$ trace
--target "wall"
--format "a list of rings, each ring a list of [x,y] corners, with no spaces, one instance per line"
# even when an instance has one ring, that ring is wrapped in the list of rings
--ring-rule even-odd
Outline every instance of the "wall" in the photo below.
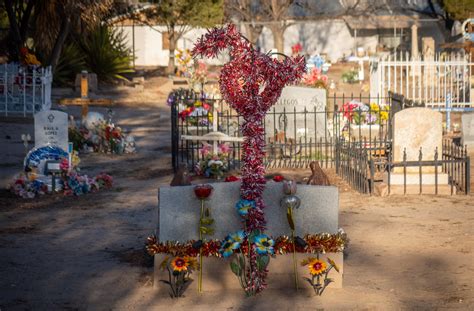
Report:
[[[165,31],[166,28],[162,26],[156,26],[152,27],[146,26],[124,26],[118,25],[113,28],[123,31],[127,45],[131,50],[133,47],[133,33],[134,31],[135,51],[135,66],[167,66],[169,57],[169,50],[162,50],[162,35],[159,31]],[[192,49],[193,46],[196,39],[207,31],[204,29],[192,29],[183,36],[178,42],[177,47],[180,49]],[[226,61],[226,57],[223,56],[218,59],[206,59],[206,63],[215,65],[222,64]]]
[[[335,62],[345,55],[350,55],[358,47],[364,47],[366,51],[375,52],[379,40],[376,30],[361,36],[361,33],[355,38],[343,20],[320,20],[322,21],[296,23],[288,28],[284,34],[285,44],[285,54],[291,54],[291,46],[299,42],[303,45],[304,49],[311,55],[318,53],[326,54],[331,61]],[[162,50],[162,36],[160,32],[166,29],[162,26],[135,26],[135,66],[167,66],[169,55],[169,50]],[[430,36],[434,38],[437,45],[445,41],[438,23],[433,22],[424,24],[419,30],[420,41],[418,45],[421,49],[421,36]],[[183,36],[178,42],[178,49],[188,48],[192,49],[195,40],[205,33],[206,29],[192,29]],[[257,43],[265,52],[273,48],[273,36],[270,30],[265,27]],[[122,26],[118,25],[114,28],[122,29],[127,39],[128,46],[132,49],[132,26]],[[222,64],[226,61],[227,57],[223,56],[218,59],[206,59],[206,63],[215,65]]]

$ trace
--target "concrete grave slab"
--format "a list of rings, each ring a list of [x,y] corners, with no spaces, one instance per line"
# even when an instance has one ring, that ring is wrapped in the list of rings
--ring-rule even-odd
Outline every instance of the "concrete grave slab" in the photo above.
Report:
[[[159,192],[158,227],[156,232],[159,240],[163,242],[168,240],[185,242],[194,239],[198,239],[198,225],[200,209],[200,203],[194,195],[194,185],[190,186],[172,187],[160,187]],[[330,233],[336,233],[338,229],[338,219],[339,197],[337,187],[329,186],[298,185],[297,195],[301,200],[301,206],[294,214],[296,226],[296,234],[301,235],[325,232]],[[239,199],[240,182],[234,182],[230,183],[217,183],[211,184],[214,188],[212,195],[206,203],[206,207],[210,208],[211,214],[215,221],[214,227],[215,231],[214,235],[205,237],[209,239],[222,239],[228,234],[241,229],[241,221],[234,206]],[[287,221],[285,209],[280,207],[280,201],[283,196],[282,188],[283,184],[269,181],[263,194],[266,206],[265,211],[267,222],[267,234],[273,236],[288,235],[290,231]]]

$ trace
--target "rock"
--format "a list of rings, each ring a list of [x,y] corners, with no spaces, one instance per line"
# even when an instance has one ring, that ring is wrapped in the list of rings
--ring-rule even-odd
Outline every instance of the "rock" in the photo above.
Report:
[[[175,174],[170,184],[170,186],[186,186],[191,185],[191,183],[188,169],[186,164],[184,163],[179,166],[178,170]]]
[[[383,183],[376,183],[374,189],[375,187],[374,192],[376,196],[384,197],[388,196],[388,186],[387,184],[382,182]]]
[[[330,186],[330,182],[328,177],[327,176],[316,161],[312,161],[310,164],[310,168],[312,172],[312,174],[307,182],[308,185],[313,185]]]

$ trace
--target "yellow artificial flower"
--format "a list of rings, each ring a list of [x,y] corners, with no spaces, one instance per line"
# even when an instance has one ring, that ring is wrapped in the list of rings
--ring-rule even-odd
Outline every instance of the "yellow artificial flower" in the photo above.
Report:
[[[188,264],[184,257],[178,257],[180,256],[173,258],[172,262],[171,260],[171,265],[174,271],[180,272],[185,271],[187,271]]]
[[[315,276],[316,275],[320,275],[325,272],[327,267],[326,263],[319,259],[315,258],[309,258],[307,259],[302,261],[300,265],[307,266],[311,275]]]
[[[380,109],[379,105],[375,103],[371,103],[370,106],[370,111],[373,112],[378,112]]]

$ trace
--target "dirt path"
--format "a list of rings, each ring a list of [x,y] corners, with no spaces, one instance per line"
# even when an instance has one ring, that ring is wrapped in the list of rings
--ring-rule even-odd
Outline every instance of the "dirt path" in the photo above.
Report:
[[[141,108],[117,108],[115,117],[123,127],[131,129],[137,138],[139,154],[112,157],[96,154],[83,156],[81,166],[89,175],[103,170],[113,175],[115,183],[114,189],[76,198],[52,197],[48,196],[32,201],[13,198],[3,191],[0,196],[0,310],[208,310],[211,306],[215,310],[284,310],[353,309],[376,310],[423,309],[474,309],[474,211],[473,196],[434,197],[424,196],[395,196],[385,198],[362,196],[348,189],[341,182],[340,213],[340,226],[344,228],[351,240],[346,256],[343,289],[328,289],[324,296],[319,298],[291,291],[268,291],[258,298],[244,299],[241,291],[234,291],[227,294],[206,293],[200,296],[190,290],[186,298],[175,301],[163,296],[157,296],[152,289],[151,262],[144,254],[143,245],[147,236],[153,233],[155,226],[156,189],[160,185],[168,184],[171,179],[170,158],[169,112],[164,103],[164,97],[160,97],[157,104]],[[12,147],[0,149],[1,162],[10,165],[0,165],[2,176],[16,168],[15,159],[21,159],[22,146],[16,137],[8,140]],[[0,123],[3,140],[8,131],[13,138],[19,127],[25,130],[32,128],[32,122],[19,125]],[[69,108],[67,112],[78,115],[79,108]]]

